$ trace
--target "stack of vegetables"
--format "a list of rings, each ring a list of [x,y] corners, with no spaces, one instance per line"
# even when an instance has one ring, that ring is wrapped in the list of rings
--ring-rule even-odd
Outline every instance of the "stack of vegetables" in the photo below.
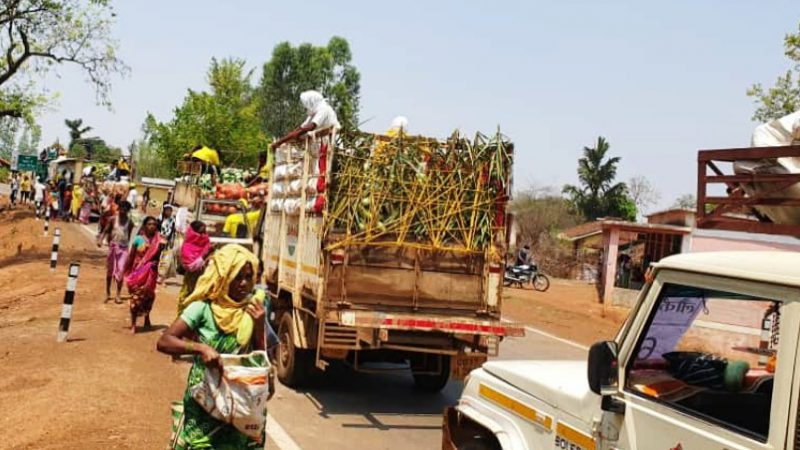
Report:
[[[405,246],[431,250],[448,250],[479,254],[492,246],[493,237],[504,236],[506,203],[508,199],[513,155],[513,144],[499,132],[491,137],[478,134],[471,141],[455,134],[445,142],[424,138],[414,138],[401,135],[394,138],[362,134],[348,137],[334,159],[330,197],[328,229],[340,238],[330,248],[351,245]]]
[[[235,183],[243,183],[253,174],[248,170],[244,169],[232,168],[223,168],[221,171],[221,182],[226,184]]]
[[[264,183],[251,186],[246,189],[248,201],[253,208],[260,208],[266,200],[269,186],[268,183]]]
[[[200,176],[198,181],[198,185],[204,194],[215,193],[215,185],[210,174],[204,174]],[[191,177],[186,176],[184,181],[191,181]]]
[[[212,197],[218,200],[233,200],[246,199],[247,192],[243,185],[236,183],[231,183],[227,184],[216,184],[214,196]],[[206,212],[210,214],[227,215],[232,214],[237,212],[237,206],[231,205],[224,205],[212,203],[209,203],[206,208]]]
[[[216,185],[215,191],[214,198],[218,199],[227,200],[232,200],[247,199],[247,191],[243,185],[239,183],[229,183],[225,184],[221,183]]]
[[[222,168],[220,176],[217,180],[217,183],[226,184],[244,184],[245,180],[249,178],[252,174],[250,171],[236,168]],[[207,194],[212,194],[218,192],[210,174],[202,174],[198,180],[198,184],[203,192]],[[187,182],[191,177],[185,177]]]
[[[268,184],[264,183],[245,188],[244,184],[236,183],[229,183],[225,184],[217,184],[214,190],[213,198],[217,200],[236,200],[246,199],[251,209],[260,209],[266,199],[268,188]],[[237,211],[236,206],[226,205],[221,205],[210,203],[207,207],[206,213],[224,215],[235,213]]]

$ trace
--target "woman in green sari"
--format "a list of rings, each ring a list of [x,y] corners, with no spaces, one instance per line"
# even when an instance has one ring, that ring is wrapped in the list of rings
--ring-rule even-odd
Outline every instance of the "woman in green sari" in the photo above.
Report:
[[[187,354],[194,354],[194,363],[190,371],[183,401],[184,411],[184,420],[173,448],[189,450],[200,449],[232,450],[264,447],[263,435],[260,443],[241,433],[231,425],[219,421],[206,412],[191,396],[190,389],[203,381],[206,367],[219,367],[220,354],[239,354],[265,349],[265,310],[261,302],[251,300],[258,264],[257,258],[248,250],[238,245],[227,245],[212,255],[194,291],[182,302],[183,312],[158,340],[157,347],[160,352],[175,356]],[[190,340],[196,335],[199,341]]]

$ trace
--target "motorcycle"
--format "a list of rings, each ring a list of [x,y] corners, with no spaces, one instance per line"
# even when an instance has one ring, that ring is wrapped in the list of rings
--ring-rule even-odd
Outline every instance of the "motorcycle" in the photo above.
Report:
[[[526,285],[531,285],[533,289],[540,292],[546,292],[549,288],[550,282],[547,276],[539,272],[536,265],[521,265],[517,266],[507,266],[505,270],[504,281],[504,286],[508,287],[514,285],[521,289]]]

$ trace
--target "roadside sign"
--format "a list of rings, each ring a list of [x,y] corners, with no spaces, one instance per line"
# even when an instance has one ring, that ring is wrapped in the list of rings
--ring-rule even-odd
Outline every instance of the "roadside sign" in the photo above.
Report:
[[[37,168],[38,163],[38,159],[36,156],[26,155],[19,155],[17,161],[17,170],[22,172],[35,171]]]

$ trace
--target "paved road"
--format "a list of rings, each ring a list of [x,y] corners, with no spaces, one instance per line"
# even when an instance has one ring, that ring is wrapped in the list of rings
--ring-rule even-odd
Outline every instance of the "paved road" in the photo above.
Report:
[[[411,376],[398,374],[366,374],[354,373],[343,367],[332,366],[323,381],[308,389],[295,391],[281,386],[279,392],[269,406],[269,414],[285,431],[289,438],[287,442],[278,442],[278,446],[285,450],[321,448],[335,450],[412,448],[417,449],[435,449],[441,446],[441,414],[444,407],[456,403],[462,389],[461,382],[450,382],[443,392],[434,395],[415,392]],[[585,349],[554,338],[528,330],[526,338],[506,340],[501,346],[500,359],[582,359],[587,355]]]

